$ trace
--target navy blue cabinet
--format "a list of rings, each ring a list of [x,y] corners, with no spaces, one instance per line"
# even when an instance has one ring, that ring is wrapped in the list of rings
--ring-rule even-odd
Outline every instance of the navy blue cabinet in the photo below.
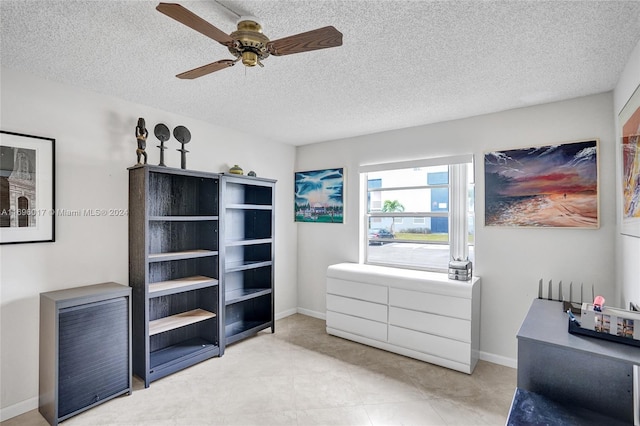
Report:
[[[61,421],[118,396],[131,393],[132,381],[130,287],[115,283],[98,284],[44,293],[40,294],[39,411],[52,426]]]

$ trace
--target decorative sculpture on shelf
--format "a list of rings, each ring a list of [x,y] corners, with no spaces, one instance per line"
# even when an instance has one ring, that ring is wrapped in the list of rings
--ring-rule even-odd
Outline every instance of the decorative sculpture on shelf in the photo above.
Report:
[[[243,174],[243,170],[238,164],[235,165],[229,169],[229,173],[234,174],[241,175]]]
[[[156,147],[160,148],[160,161],[159,166],[166,166],[164,162],[164,151],[166,148],[163,143],[170,139],[171,134],[169,129],[164,123],[158,123],[154,129],[154,133],[157,139],[160,140],[160,145]]]
[[[174,136],[181,144],[181,149],[176,150],[181,152],[181,168],[186,170],[186,155],[189,151],[185,150],[185,146],[191,139],[191,135],[189,131],[186,127],[182,126],[177,126],[173,131]]]
[[[137,164],[141,164],[141,156],[145,157],[144,158],[144,164],[147,164],[147,154],[145,150],[146,148],[146,141],[148,134],[148,132],[145,126],[145,122],[144,118],[139,118],[138,121],[135,132],[137,141],[137,147],[136,151],[137,157]]]

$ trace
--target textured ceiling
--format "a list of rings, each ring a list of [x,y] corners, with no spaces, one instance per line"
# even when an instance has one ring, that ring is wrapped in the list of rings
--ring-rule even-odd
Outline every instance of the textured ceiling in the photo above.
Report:
[[[246,68],[240,64],[192,81],[176,79],[175,74],[221,59],[233,58],[224,46],[154,10],[159,1],[0,1],[1,66],[114,96],[293,145],[305,144],[448,120],[599,93],[612,90],[630,54],[640,38],[640,1],[362,1],[303,0],[243,1],[177,1],[185,7],[229,34],[235,29],[236,16],[230,11],[259,17],[266,35],[273,40],[332,24],[344,34],[342,47],[265,59],[263,68]]]

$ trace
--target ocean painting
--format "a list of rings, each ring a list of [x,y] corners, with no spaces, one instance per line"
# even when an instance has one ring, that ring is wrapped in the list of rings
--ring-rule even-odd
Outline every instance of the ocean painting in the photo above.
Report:
[[[598,175],[598,139],[555,145],[550,145],[485,153],[484,159],[485,181],[485,226],[541,227],[599,228]]]
[[[341,168],[299,172],[295,172],[295,222],[343,223],[344,168]]]
[[[621,233],[627,235],[640,237],[640,85],[621,112],[619,117],[619,121],[621,125],[622,141],[622,226]]]

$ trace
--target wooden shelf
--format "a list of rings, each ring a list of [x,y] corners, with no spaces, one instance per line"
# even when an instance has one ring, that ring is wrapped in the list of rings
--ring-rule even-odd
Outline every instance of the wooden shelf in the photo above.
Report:
[[[215,221],[219,220],[219,216],[215,215],[206,215],[202,216],[150,216],[149,219],[151,221]]]
[[[218,280],[210,277],[199,275],[172,280],[153,283],[149,283],[149,297],[158,297],[207,287],[218,284]]]
[[[225,292],[225,305],[228,305],[268,294],[272,292],[271,288],[250,288],[246,289],[238,289]]]
[[[193,310],[155,320],[149,322],[149,334],[150,336],[192,324],[212,318],[213,318],[217,315],[213,313],[202,309],[195,309]]]
[[[272,322],[268,320],[264,321],[254,321],[242,320],[226,325],[225,328],[225,334],[228,345],[242,339],[247,336],[254,334],[261,330],[268,328],[272,326]]]
[[[230,247],[233,246],[241,246],[250,245],[265,244],[272,243],[274,238],[255,238],[254,239],[250,239],[228,240],[225,241],[225,245]]]
[[[253,210],[273,210],[273,206],[272,205],[250,204],[227,204],[229,205],[225,205],[226,209],[232,209]]]
[[[212,351],[219,352],[218,346],[211,342],[201,338],[194,338],[178,343],[150,353],[150,364],[151,374],[159,370],[167,368],[180,363],[187,359]]]
[[[266,261],[250,261],[230,262],[226,263],[225,272],[229,272],[240,271],[248,269],[260,268],[260,267],[272,265],[272,260]]]
[[[150,262],[155,262],[188,259],[193,258],[213,256],[218,255],[218,251],[198,249],[194,250],[191,250],[175,252],[159,253],[149,254],[148,258]]]

